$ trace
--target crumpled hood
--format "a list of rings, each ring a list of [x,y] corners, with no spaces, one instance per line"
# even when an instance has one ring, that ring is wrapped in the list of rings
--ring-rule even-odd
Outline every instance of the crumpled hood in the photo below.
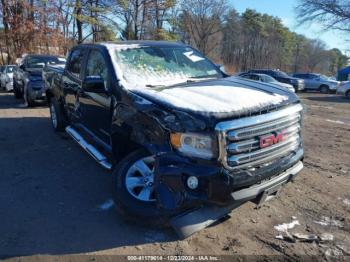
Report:
[[[297,102],[298,100],[297,96],[284,88],[273,85],[232,77],[220,79],[211,80],[163,88],[155,88],[133,89],[133,92],[155,103],[169,108],[191,113],[207,116],[213,116],[217,118],[222,118],[247,115],[266,110]]]

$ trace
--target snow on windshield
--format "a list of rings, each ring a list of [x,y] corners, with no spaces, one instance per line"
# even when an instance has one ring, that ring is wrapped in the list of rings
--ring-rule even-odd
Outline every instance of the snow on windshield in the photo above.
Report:
[[[199,53],[191,48],[185,47],[161,47],[139,46],[131,46],[131,48],[121,47],[118,45],[111,54],[119,68],[124,79],[129,87],[162,86],[167,86],[185,82],[190,79],[215,77],[219,76],[219,73],[215,66]]]

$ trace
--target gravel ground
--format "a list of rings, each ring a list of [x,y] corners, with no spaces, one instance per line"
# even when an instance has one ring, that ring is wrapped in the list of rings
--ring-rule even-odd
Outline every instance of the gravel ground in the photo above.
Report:
[[[300,95],[307,111],[304,122],[305,167],[294,183],[288,184],[279,197],[263,205],[259,210],[252,203],[248,203],[233,211],[229,218],[182,241],[177,240],[176,235],[170,230],[160,231],[133,225],[123,220],[114,210],[111,200],[111,179],[109,173],[101,168],[66,135],[54,133],[49,122],[49,111],[45,105],[30,109],[23,109],[10,93],[0,93],[0,104],[0,258],[15,258],[23,255],[34,261],[38,259],[37,255],[55,255],[88,254],[95,256],[105,254],[154,255],[158,254],[187,255],[284,255],[293,260],[299,260],[306,255],[316,255],[324,258],[339,255],[350,255],[350,102],[341,97],[311,93]],[[290,235],[301,233],[320,237],[322,233],[330,233],[334,239],[330,241],[317,241],[309,242],[297,241]],[[295,225],[288,233],[277,231],[274,226],[294,221]],[[277,239],[278,234],[285,239]]]

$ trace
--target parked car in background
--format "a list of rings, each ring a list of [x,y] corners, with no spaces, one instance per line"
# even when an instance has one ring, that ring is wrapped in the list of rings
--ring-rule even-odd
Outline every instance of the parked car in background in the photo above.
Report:
[[[271,84],[275,84],[287,89],[292,92],[295,92],[293,85],[284,83],[278,81],[272,77],[268,75],[264,74],[250,73],[242,73],[238,76],[245,78],[253,80],[267,83]]]
[[[45,100],[45,87],[44,82],[42,76],[42,71],[46,64],[50,64],[51,65],[64,64],[66,59],[55,56],[47,55],[27,55],[21,60],[21,64],[15,72],[14,75],[14,81],[13,85],[14,89],[14,94],[16,98],[24,98],[25,102],[25,105],[30,106],[34,104],[35,100]]]
[[[294,77],[303,79],[305,83],[305,90],[316,90],[326,94],[326,93],[335,92],[339,83],[338,81],[332,80],[324,75],[311,73],[297,73],[292,75],[294,76]]]
[[[248,73],[252,73],[265,74],[270,76],[277,80],[279,82],[290,84],[294,87],[295,92],[298,92],[304,90],[304,81],[305,80],[293,77],[292,77],[288,75],[284,72],[279,70],[261,69],[256,69],[252,70],[249,70]]]
[[[274,85],[228,76],[220,71],[217,66],[196,50],[182,43],[147,41],[127,41],[123,42],[79,45],[72,49],[64,69],[54,68],[52,74],[46,72],[44,76],[52,77],[47,91],[52,125],[55,131],[65,131],[105,168],[113,171],[113,196],[119,212],[132,221],[156,225],[164,225],[170,223],[181,237],[185,237],[206,226],[225,215],[234,208],[249,200],[261,203],[273,196],[302,169],[303,149],[301,134],[302,104],[295,94]],[[60,159],[53,159],[54,166]]]
[[[1,67],[0,65],[0,79],[1,77],[3,72],[5,68],[6,67],[2,65]]]
[[[7,90],[5,91],[9,91],[13,90],[13,74],[16,68],[16,65],[7,65],[5,66],[4,67],[3,72],[0,77],[0,82],[1,88]]]
[[[348,81],[340,83],[336,91],[337,94],[342,95],[349,99],[350,99],[350,81]]]

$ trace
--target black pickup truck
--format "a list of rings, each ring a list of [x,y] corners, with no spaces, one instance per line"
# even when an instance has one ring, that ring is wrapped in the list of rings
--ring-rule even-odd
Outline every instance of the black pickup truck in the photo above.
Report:
[[[72,49],[64,69],[45,67],[43,75],[50,77],[46,95],[49,101],[53,128],[58,131],[66,131],[92,156],[105,168],[113,170],[113,194],[117,209],[125,216],[134,221],[160,225],[172,225],[181,237],[185,237],[215,221],[246,201],[253,201],[259,204],[275,195],[283,185],[292,180],[302,168],[303,148],[301,135],[302,107],[298,98],[294,93],[276,86],[228,76],[221,72],[214,64],[195,49],[181,43],[148,41],[127,41],[123,42],[78,45]]]

